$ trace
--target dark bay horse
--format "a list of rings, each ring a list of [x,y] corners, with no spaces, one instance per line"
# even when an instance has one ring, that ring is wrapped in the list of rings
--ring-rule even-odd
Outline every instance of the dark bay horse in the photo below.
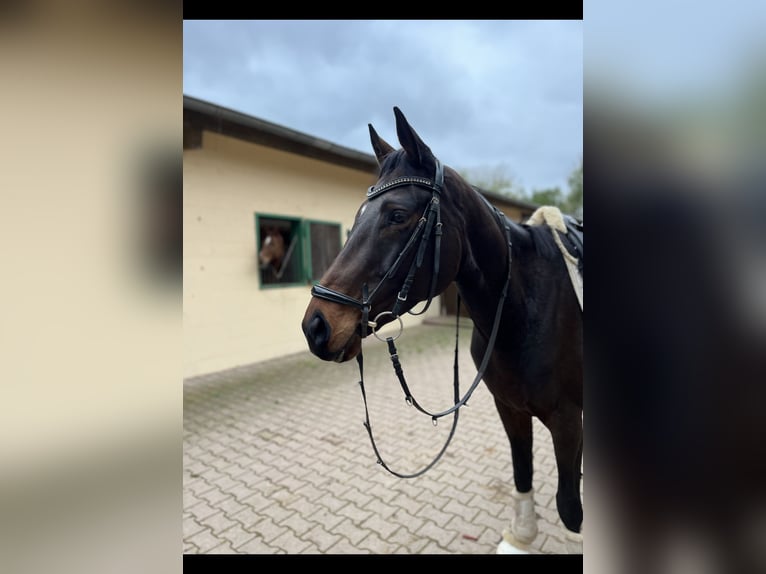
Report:
[[[583,438],[583,340],[582,311],[550,227],[513,223],[502,215],[452,169],[442,165],[405,119],[399,108],[394,108],[398,139],[403,149],[395,150],[369,126],[372,146],[380,167],[379,178],[359,208],[348,241],[313,291],[301,325],[311,351],[322,360],[345,362],[359,355],[364,337],[420,303],[440,294],[454,281],[474,323],[470,352],[492,396],[510,442],[515,488],[515,518],[503,537],[511,545],[522,548],[537,536],[533,491],[533,416],[539,418],[552,434],[558,473],[557,508],[570,540],[579,541],[583,515],[580,491]]]

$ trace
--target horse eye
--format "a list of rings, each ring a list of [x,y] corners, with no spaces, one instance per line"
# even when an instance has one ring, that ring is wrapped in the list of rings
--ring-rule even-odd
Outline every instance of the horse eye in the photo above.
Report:
[[[400,210],[394,210],[389,216],[388,220],[390,224],[399,224],[404,223],[407,219],[407,215],[404,211]]]

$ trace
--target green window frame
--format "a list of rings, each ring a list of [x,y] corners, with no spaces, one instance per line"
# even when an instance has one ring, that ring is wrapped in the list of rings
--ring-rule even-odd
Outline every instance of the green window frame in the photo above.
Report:
[[[274,214],[255,213],[256,260],[260,289],[266,289],[306,285],[318,282],[321,277],[340,251],[342,246],[341,223]],[[262,268],[258,257],[268,232],[276,229],[282,234],[285,247],[284,262],[277,271],[271,266]]]

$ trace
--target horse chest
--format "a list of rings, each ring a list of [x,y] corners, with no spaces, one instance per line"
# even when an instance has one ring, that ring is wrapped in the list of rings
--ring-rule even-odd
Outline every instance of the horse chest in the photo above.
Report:
[[[549,412],[556,400],[556,394],[551,392],[551,386],[543,381],[537,381],[533,379],[523,379],[506,370],[489,370],[484,378],[485,383],[495,399],[505,405],[534,416],[541,416],[542,413]]]
[[[484,382],[496,400],[515,409],[537,416],[541,413],[547,412],[555,405],[557,394],[551,382],[554,378],[552,370],[540,366],[546,364],[535,357],[536,350],[532,344],[526,348],[522,346],[514,348],[499,348],[493,353],[484,376]],[[476,362],[477,352],[483,350],[480,337],[479,342],[472,346],[472,353]]]

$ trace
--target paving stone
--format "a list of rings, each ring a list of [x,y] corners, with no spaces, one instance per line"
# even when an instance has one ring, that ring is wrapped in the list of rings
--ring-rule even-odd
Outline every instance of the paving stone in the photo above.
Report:
[[[362,422],[364,415],[355,364],[322,363],[307,352],[184,380],[183,553],[314,554],[494,554],[503,528],[509,525],[513,515],[513,475],[509,446],[490,394],[481,383],[460,418],[455,437],[442,459],[424,475],[409,479],[396,478],[377,463]],[[438,450],[449,423],[433,429],[425,416],[405,407],[384,345],[376,349],[365,344],[365,380],[376,439],[394,461],[411,472]],[[439,406],[450,399],[454,327],[424,325],[408,328],[399,348],[413,392],[421,404]],[[535,502],[540,533],[531,546],[532,552],[551,553],[567,551],[555,504],[557,473],[549,430],[534,419]],[[469,351],[470,336],[461,337],[460,379],[470,381],[476,373]]]

